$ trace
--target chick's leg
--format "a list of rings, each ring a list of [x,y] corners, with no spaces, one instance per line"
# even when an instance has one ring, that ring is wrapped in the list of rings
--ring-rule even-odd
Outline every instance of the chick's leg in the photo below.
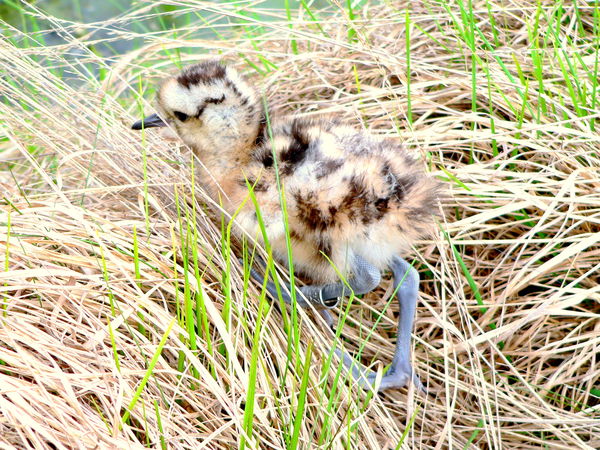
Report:
[[[334,308],[339,302],[340,298],[346,295],[350,295],[351,290],[356,295],[367,293],[374,289],[380,283],[381,277],[380,271],[365,260],[359,256],[354,256],[353,275],[346,283],[342,282],[314,285],[307,285],[296,288],[296,299],[298,304],[302,307],[308,307],[310,303],[317,308]],[[269,280],[266,285],[266,289],[273,298],[278,298],[277,289],[276,284]],[[287,292],[291,292],[291,288],[288,284],[284,284],[286,289],[281,289],[282,299],[287,303],[292,303],[291,297]],[[263,283],[263,278],[256,270],[251,269],[251,276],[260,283]]]
[[[397,340],[392,364],[383,376],[379,385],[380,390],[403,387],[412,380],[418,390],[425,392],[425,389],[420,380],[414,373],[410,361],[410,351],[411,335],[418,296],[419,274],[413,267],[402,258],[398,257],[393,259],[392,266],[394,288],[399,301],[400,309],[399,314]],[[336,349],[337,354],[342,358],[345,365],[352,368],[352,375],[362,387],[369,389],[375,386],[377,372],[367,370],[359,365],[345,352]]]

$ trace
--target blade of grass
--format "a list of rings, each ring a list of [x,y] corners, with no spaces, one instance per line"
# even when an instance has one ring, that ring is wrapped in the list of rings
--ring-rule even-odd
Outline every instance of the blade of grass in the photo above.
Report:
[[[310,372],[313,343],[311,339],[307,345],[303,368],[303,375],[299,393],[297,393],[298,397],[298,404],[294,416],[293,432],[291,441],[288,447],[290,449],[297,449],[299,444],[300,430],[305,419],[304,413],[308,390],[308,384]]]
[[[124,413],[121,418],[121,423],[126,423],[140,398],[141,394],[145,387],[162,353],[164,347],[171,331],[177,320],[175,316],[167,327],[160,341],[144,375]]]

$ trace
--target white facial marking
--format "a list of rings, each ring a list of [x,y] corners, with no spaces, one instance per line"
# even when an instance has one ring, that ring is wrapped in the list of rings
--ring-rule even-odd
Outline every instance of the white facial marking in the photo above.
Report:
[[[249,155],[249,146],[254,139],[259,128],[260,114],[257,107],[257,97],[255,91],[234,69],[227,67],[223,79],[222,74],[209,79],[197,76],[200,81],[196,83],[179,83],[177,76],[164,82],[159,93],[159,112],[170,118],[180,137],[185,143],[193,147],[201,157],[212,158],[213,164],[219,165],[221,160],[223,166],[231,167],[232,154],[239,151],[243,155]]]
[[[227,98],[224,86],[222,82],[218,82],[214,84],[208,85],[201,84],[193,85],[188,88],[179,84],[175,79],[166,82],[162,92],[163,105],[168,112],[179,111],[191,117],[197,116],[200,111],[205,108],[213,109],[215,105],[206,100],[214,99]]]
[[[189,91],[174,80],[170,80],[164,85],[162,93],[163,105],[168,112],[179,111],[190,116],[194,115],[197,108],[194,104],[198,102],[191,96]]]

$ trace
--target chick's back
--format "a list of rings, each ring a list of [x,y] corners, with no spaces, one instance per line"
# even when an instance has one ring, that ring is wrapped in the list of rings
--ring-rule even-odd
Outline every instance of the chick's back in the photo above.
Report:
[[[389,139],[379,139],[326,118],[312,119],[295,118],[272,124],[272,141],[267,138],[254,150],[243,179],[237,181],[239,185],[252,184],[275,256],[281,261],[287,261],[285,232],[276,177],[277,169],[285,195],[295,271],[317,282],[333,282],[339,278],[336,269],[347,275],[347,265],[355,253],[382,270],[388,267],[392,256],[403,254],[414,240],[431,232],[439,188],[438,182],[426,174],[419,163],[401,146]],[[249,210],[238,222],[250,233],[257,235],[257,216]]]

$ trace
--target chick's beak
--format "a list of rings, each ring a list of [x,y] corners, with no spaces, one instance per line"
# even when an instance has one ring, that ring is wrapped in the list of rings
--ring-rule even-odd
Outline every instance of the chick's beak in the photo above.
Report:
[[[137,121],[130,127],[134,130],[140,130],[144,128],[159,127],[164,127],[168,125],[155,113]]]

